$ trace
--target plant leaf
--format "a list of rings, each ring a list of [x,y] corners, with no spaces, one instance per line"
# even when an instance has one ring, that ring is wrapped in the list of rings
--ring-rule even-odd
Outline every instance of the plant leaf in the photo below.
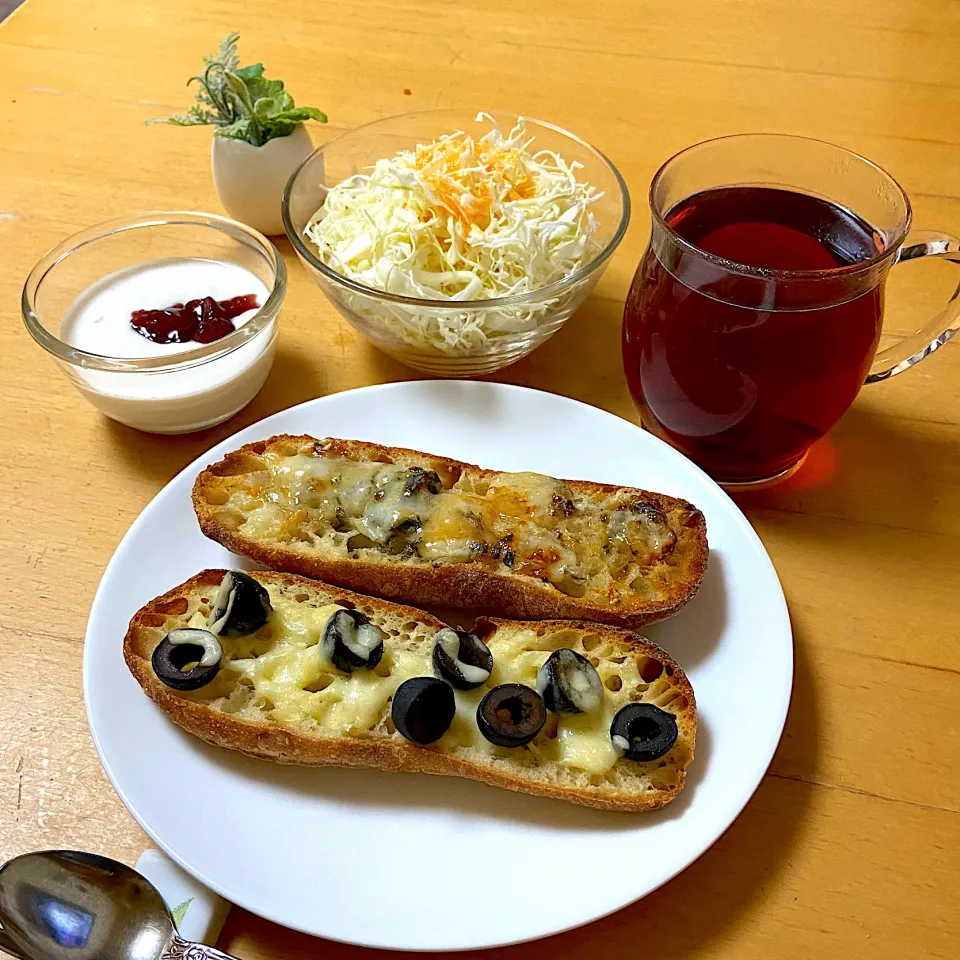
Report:
[[[223,75],[225,89],[229,91],[247,110],[248,112],[252,112],[253,104],[253,100],[248,89],[247,84],[234,73],[225,72]]]
[[[179,126],[216,125],[215,135],[244,140],[258,147],[270,139],[289,135],[297,125],[307,120],[327,121],[326,115],[316,108],[308,107],[297,108],[292,97],[285,90],[283,81],[266,79],[262,62],[240,68],[237,49],[240,33],[231,32],[221,40],[217,53],[203,58],[205,69],[202,75],[191,77],[187,84],[197,83],[196,103],[185,114],[166,118],[152,118],[148,123],[164,122]]]
[[[301,122],[297,121],[288,120],[282,117],[275,117],[267,120],[262,124],[264,142],[275,139],[278,139],[290,135]]]
[[[296,127],[307,120],[317,120],[321,122],[326,122],[326,116],[320,111],[315,108],[307,107],[294,107],[280,114],[263,120],[262,124],[265,141],[290,135]]]
[[[198,105],[190,106],[186,115],[174,115],[168,118],[157,117],[148,119],[146,124],[165,123],[180,126],[192,126],[216,124],[219,120],[216,114]]]
[[[237,120],[232,123],[218,126],[214,133],[215,136],[249,141],[250,118],[243,118]]]
[[[171,911],[171,915],[176,926],[179,927],[182,923],[188,909],[194,898],[191,897],[177,906]]]
[[[239,58],[237,50],[237,46],[240,36],[240,32],[234,31],[225,36],[221,41],[217,53],[213,56],[204,56],[203,61],[206,66],[217,64],[221,65],[225,71],[235,71],[239,65]]]
[[[259,77],[249,81],[246,85],[258,116],[267,117],[275,116],[293,107],[295,102],[285,90],[283,82],[278,80],[270,80]]]
[[[210,121],[199,119],[189,115],[173,115],[169,117],[159,117],[149,118],[144,122],[148,125],[163,123],[178,126],[188,126],[209,125]]]
[[[282,114],[282,118],[289,118],[299,123],[308,120],[314,120],[319,122],[326,123],[328,119],[326,115],[318,109],[313,107],[293,107]]]
[[[262,63],[256,63],[234,70],[235,74],[241,79],[246,81],[263,76],[264,71],[264,67]]]

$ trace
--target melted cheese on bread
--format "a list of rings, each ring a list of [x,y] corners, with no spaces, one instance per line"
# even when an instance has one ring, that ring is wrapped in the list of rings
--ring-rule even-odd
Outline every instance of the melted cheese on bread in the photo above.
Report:
[[[320,642],[329,619],[342,607],[335,605],[314,606],[291,599],[271,584],[268,588],[273,609],[269,623],[251,636],[221,638],[224,654],[222,670],[212,685],[191,695],[227,712],[255,711],[280,724],[309,729],[319,735],[366,737],[386,723],[391,732],[390,703],[400,683],[417,676],[433,675],[432,648],[421,643],[405,646],[400,638],[387,637],[382,662],[373,670],[358,670],[349,675],[338,671],[323,655]],[[491,687],[512,682],[535,687],[537,671],[553,650],[563,645],[562,639],[540,637],[533,629],[513,632],[497,631],[487,640],[495,662],[488,683],[473,691],[455,691],[457,713],[449,729],[434,746],[452,753],[463,747],[495,755],[514,755],[525,749],[534,758],[598,775],[606,774],[621,759],[608,734],[615,713],[647,686],[633,658],[618,658],[621,662],[593,658],[605,689],[602,708],[589,714],[549,715],[543,731],[524,748],[501,748],[487,741],[477,728],[476,713],[480,700]],[[644,698],[657,703],[657,683],[662,683],[665,694],[670,684],[653,679]],[[207,619],[197,611],[189,625],[204,627]],[[239,686],[249,694],[240,700],[234,695]]]
[[[421,466],[347,456],[338,440],[306,443],[281,443],[267,448],[246,473],[233,475],[219,512],[232,529],[253,540],[306,544],[356,557],[370,550],[407,562],[433,565],[472,563],[497,574],[515,573],[538,579],[573,597],[587,596],[613,606],[636,598],[655,599],[667,590],[689,544],[681,538],[684,515],[670,516],[628,489],[589,495],[575,492],[563,481],[533,473],[440,475]]]

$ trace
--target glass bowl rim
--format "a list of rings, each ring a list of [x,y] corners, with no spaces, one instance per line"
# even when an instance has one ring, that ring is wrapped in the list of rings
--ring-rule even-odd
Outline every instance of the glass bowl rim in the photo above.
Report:
[[[103,221],[68,236],[45,254],[32,269],[25,282],[21,297],[21,315],[27,330],[35,341],[59,360],[84,368],[124,373],[178,371],[195,367],[231,353],[263,332],[277,315],[286,293],[287,281],[286,265],[276,246],[266,237],[247,225],[223,216],[195,211],[152,211]],[[264,303],[248,321],[225,337],[191,350],[156,357],[123,358],[94,353],[65,343],[46,328],[35,308],[36,297],[44,280],[60,264],[76,252],[99,241],[136,229],[184,225],[208,227],[247,243],[265,255],[274,272],[273,285]]]
[[[755,131],[724,135],[706,139],[687,146],[667,158],[655,172],[648,190],[648,203],[654,225],[666,232],[672,242],[686,253],[700,258],[731,274],[739,276],[782,283],[851,277],[870,270],[898,255],[912,224],[912,207],[909,197],[896,178],[880,165],[859,153],[827,140],[795,134]],[[761,140],[795,142],[825,146],[850,156],[875,172],[896,190],[904,206],[904,213],[900,227],[876,254],[865,260],[830,268],[809,269],[758,268],[708,252],[677,234],[666,220],[666,213],[661,210],[655,194],[671,167],[702,148],[719,147],[733,141]],[[823,197],[843,209],[848,209],[831,198]]]
[[[385,123],[408,119],[469,113],[466,109],[447,108],[427,111],[416,111],[384,117],[347,130],[318,147],[298,165],[286,184],[281,203],[282,220],[287,237],[302,260],[319,272],[329,281],[371,298],[404,305],[435,310],[492,309],[544,300],[556,296],[585,279],[606,263],[625,235],[631,215],[631,202],[626,182],[615,165],[604,153],[582,138],[554,124],[518,113],[517,119],[549,130],[577,143],[597,158],[612,174],[620,192],[621,213],[619,222],[611,238],[595,257],[565,278],[529,292],[479,300],[443,300],[412,297],[377,289],[343,276],[321,261],[309,248],[292,224],[289,207],[293,185],[306,167],[319,154],[359,132]],[[515,115],[510,111],[493,111],[494,116]]]

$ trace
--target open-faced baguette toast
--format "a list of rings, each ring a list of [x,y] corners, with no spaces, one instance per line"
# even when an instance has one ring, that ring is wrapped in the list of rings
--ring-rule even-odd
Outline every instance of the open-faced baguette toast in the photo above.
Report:
[[[498,473],[438,456],[362,442],[283,435],[244,446],[201,472],[193,489],[193,504],[203,533],[230,549],[270,567],[421,606],[437,604],[484,610],[519,619],[586,619],[633,628],[671,616],[696,594],[705,571],[708,551],[703,513],[684,500],[639,489],[581,481],[562,481],[530,473]]]
[[[144,606],[133,618],[123,644],[126,663],[147,694],[182,728],[211,743],[279,763],[364,767],[460,776],[519,791],[605,809],[632,812],[658,808],[674,799],[682,789],[696,741],[695,696],[683,671],[669,655],[637,635],[618,628],[577,621],[515,622],[481,619],[475,627],[495,657],[488,683],[475,690],[456,691],[456,713],[448,730],[435,742],[425,746],[405,740],[392,724],[390,703],[400,683],[416,676],[434,676],[431,661],[436,635],[446,624],[423,612],[288,574],[256,571],[249,574],[267,589],[273,610],[264,626],[248,636],[221,636],[223,658],[211,683],[188,693],[172,689],[159,680],[150,661],[157,646],[170,630],[205,625],[225,571],[207,570]],[[592,714],[548,714],[543,728],[527,746],[497,747],[478,733],[476,706],[488,689],[507,682],[534,686],[538,668],[555,649],[567,647],[591,659],[603,682],[603,698]],[[318,641],[337,606],[361,612],[384,633],[384,653],[376,669],[343,674],[323,659]],[[655,705],[676,719],[676,739],[669,751],[655,760],[640,762],[622,756],[610,739],[611,719],[632,701]]]

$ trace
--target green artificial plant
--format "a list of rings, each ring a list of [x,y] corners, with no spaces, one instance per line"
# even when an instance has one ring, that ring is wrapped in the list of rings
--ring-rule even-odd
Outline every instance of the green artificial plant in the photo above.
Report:
[[[216,136],[242,140],[258,147],[273,139],[287,136],[304,120],[328,121],[326,115],[314,107],[296,107],[293,98],[285,91],[283,81],[266,79],[262,62],[239,68],[237,46],[240,34],[234,31],[223,39],[216,55],[204,57],[205,70],[202,75],[191,77],[187,84],[197,82],[200,87],[196,96],[197,101],[185,114],[162,118],[152,118],[146,123],[167,123],[179,126],[214,125]]]

